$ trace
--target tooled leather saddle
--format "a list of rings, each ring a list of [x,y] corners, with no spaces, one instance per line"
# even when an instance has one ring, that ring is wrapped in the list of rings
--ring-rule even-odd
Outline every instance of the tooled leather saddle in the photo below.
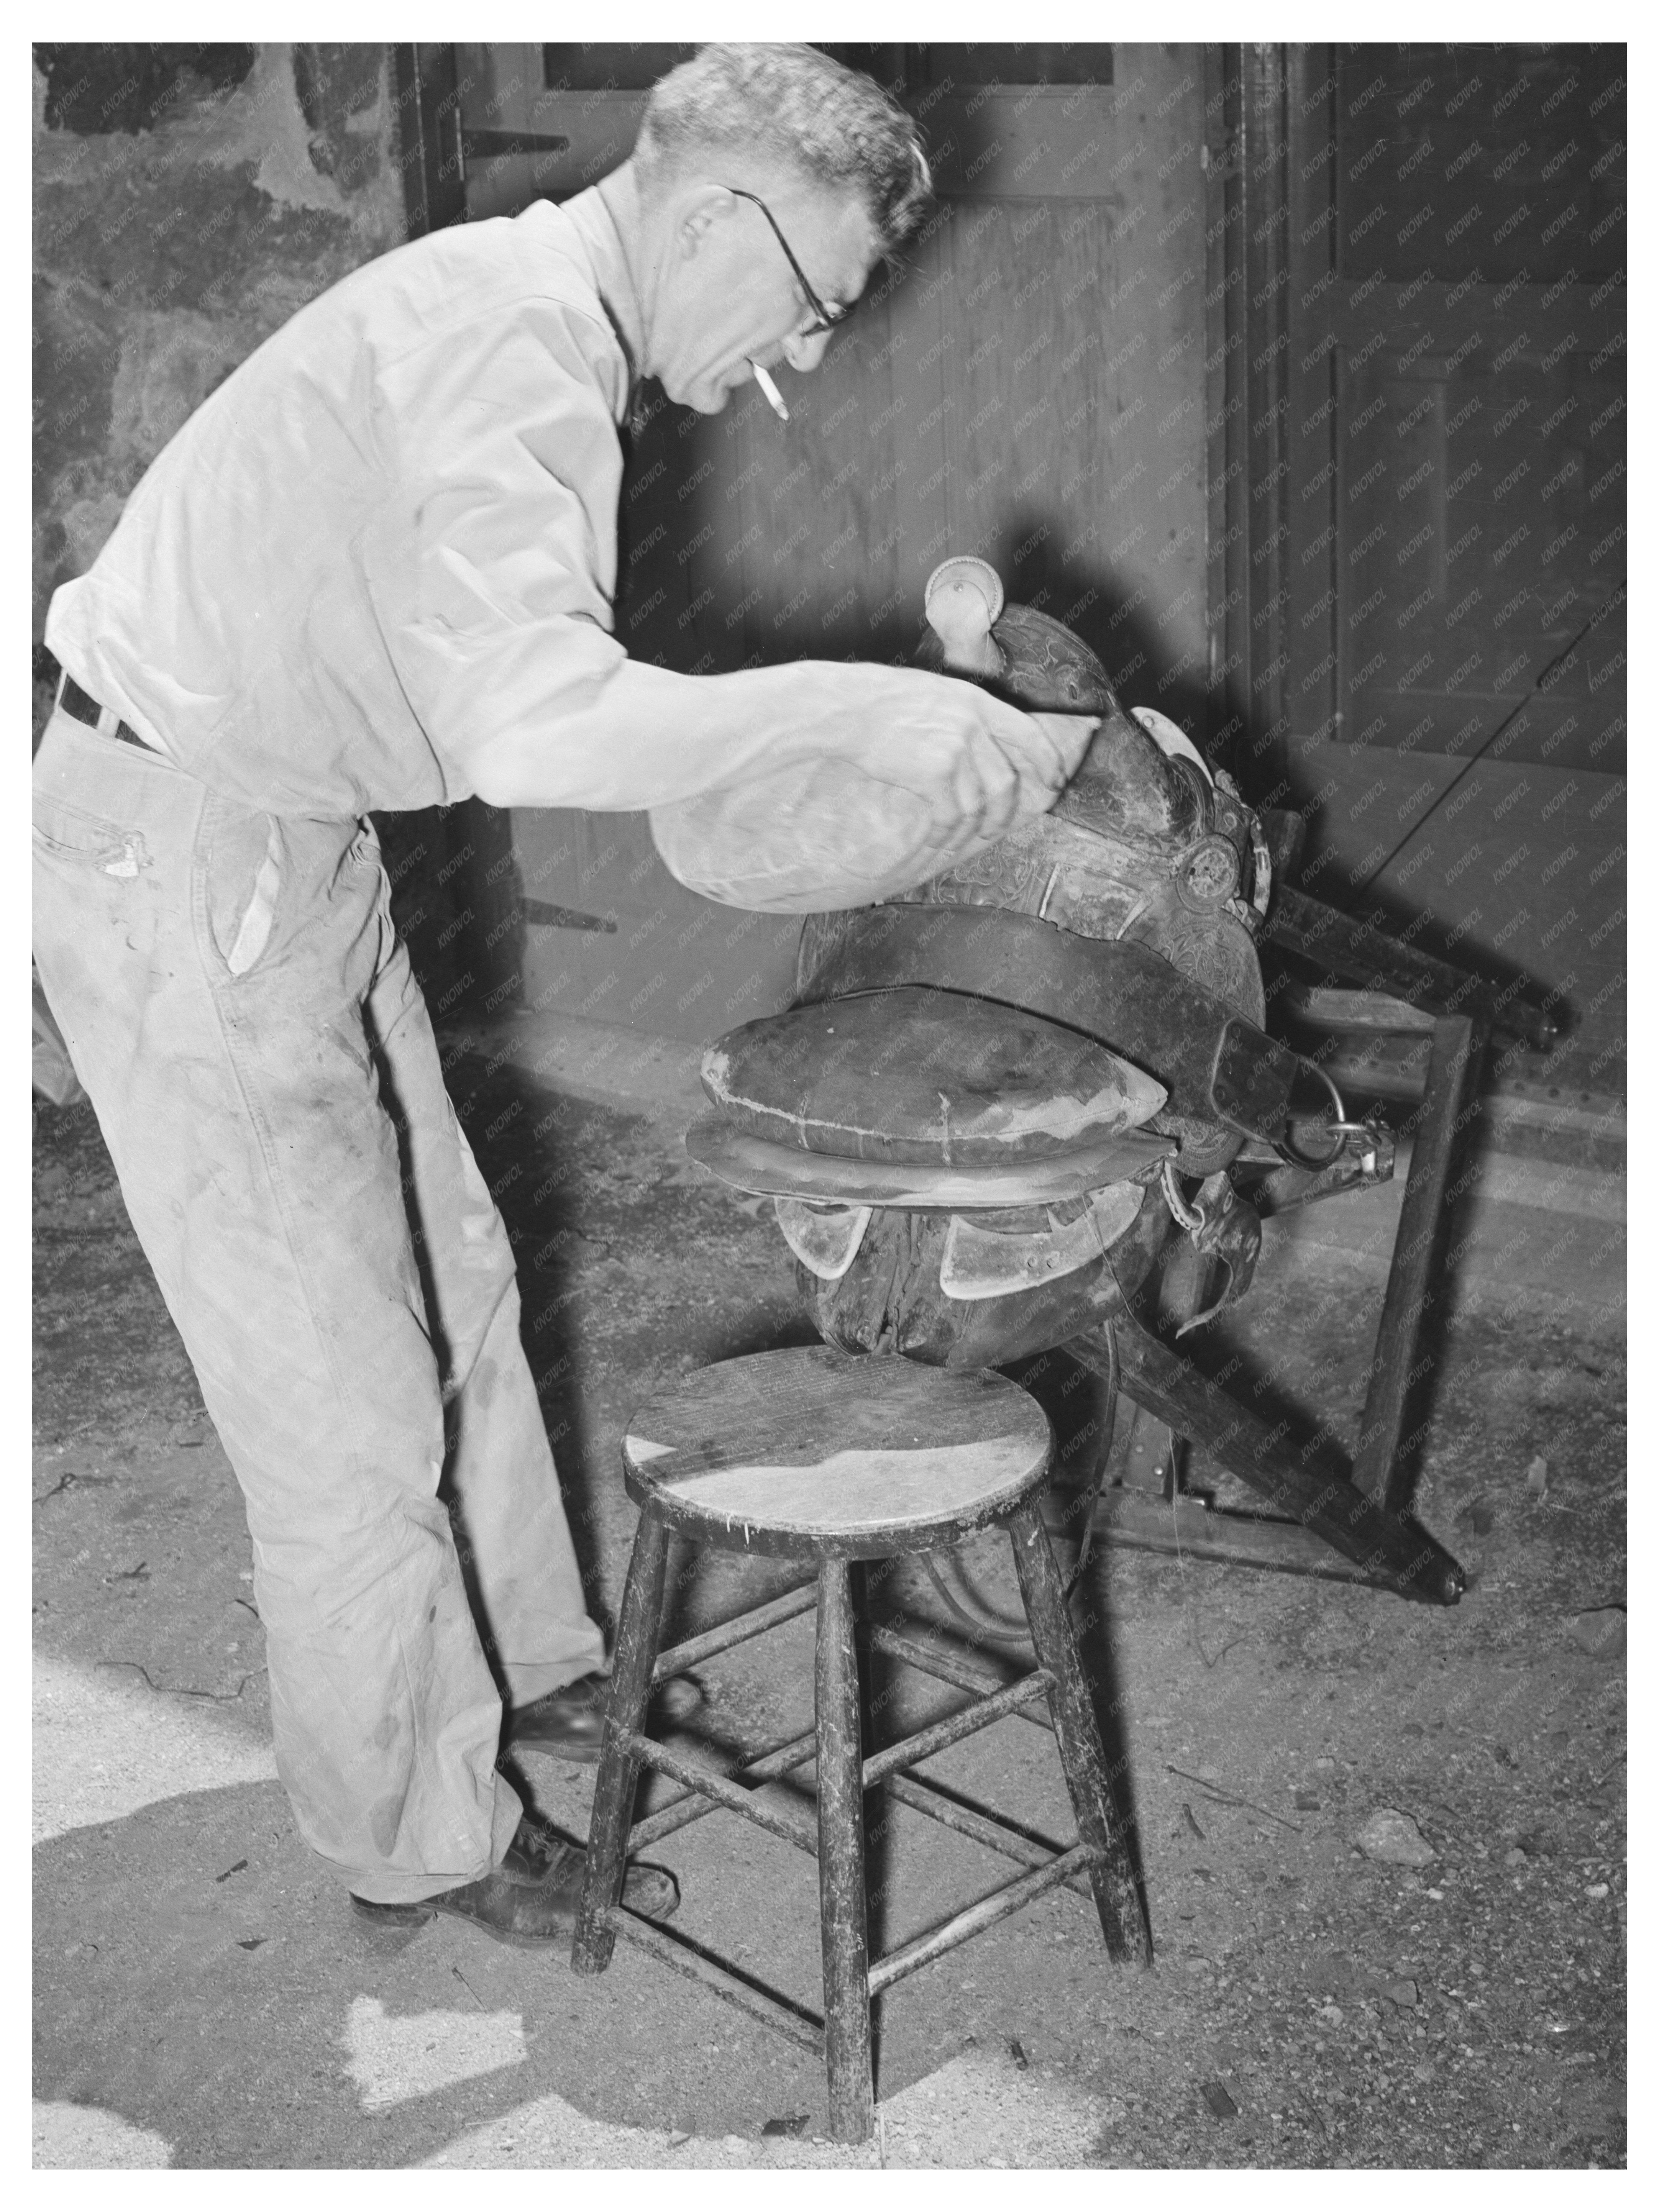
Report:
[[[1071,630],[1035,608],[1006,605],[1000,580],[984,562],[957,557],[929,578],[921,664],[974,678],[1019,707],[1098,720],[1079,770],[1054,808],[979,855],[896,900],[805,920],[792,1008],[730,1031],[706,1052],[702,1080],[714,1112],[690,1132],[687,1149],[729,1183],[772,1198],[815,1322],[828,1341],[956,1367],[994,1364],[1065,1341],[1133,1298],[1180,1225],[1203,1255],[1227,1262],[1226,1304],[1247,1287],[1261,1243],[1259,1223],[1224,1172],[1248,1141],[1279,1148],[1307,1108],[1292,1102],[1306,1064],[1267,1036],[1256,935],[1267,907],[1272,864],[1261,823],[1225,773],[1213,771],[1176,726],[1146,710],[1126,714],[1099,660]]]

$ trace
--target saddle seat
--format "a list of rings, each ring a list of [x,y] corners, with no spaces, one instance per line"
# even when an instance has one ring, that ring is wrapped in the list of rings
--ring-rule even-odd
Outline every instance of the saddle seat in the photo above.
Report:
[[[744,1024],[707,1049],[702,1066],[702,1087],[724,1121],[755,1137],[846,1159],[971,1168],[1047,1159],[1142,1126],[1164,1104],[1166,1088],[1097,1041],[1025,1011],[954,993],[911,986],[814,1003]]]

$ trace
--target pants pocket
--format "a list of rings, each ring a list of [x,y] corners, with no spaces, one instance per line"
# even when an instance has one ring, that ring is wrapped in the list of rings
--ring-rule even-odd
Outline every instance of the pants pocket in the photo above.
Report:
[[[275,817],[249,812],[216,821],[206,861],[207,917],[214,945],[231,975],[240,977],[252,970],[270,943],[286,873],[286,848],[282,821]]]
[[[154,864],[143,833],[59,803],[35,799],[32,823],[32,848],[42,859],[97,871],[118,880],[133,880]]]

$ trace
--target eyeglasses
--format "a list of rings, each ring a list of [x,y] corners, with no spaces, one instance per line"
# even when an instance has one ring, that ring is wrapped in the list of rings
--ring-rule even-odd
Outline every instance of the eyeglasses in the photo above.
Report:
[[[799,338],[809,338],[830,331],[848,319],[854,311],[853,306],[828,307],[816,293],[770,210],[763,199],[744,189],[726,185],[721,188],[758,206],[773,230],[816,319],[793,335]]]

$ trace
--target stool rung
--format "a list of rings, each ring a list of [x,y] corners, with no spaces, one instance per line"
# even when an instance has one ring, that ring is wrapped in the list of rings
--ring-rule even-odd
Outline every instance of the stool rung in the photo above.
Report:
[[[800,2046],[821,2057],[823,2054],[823,2023],[817,2015],[784,2002],[743,1978],[684,1938],[671,1935],[659,1925],[614,1905],[607,1910],[606,1923],[615,1934],[644,1950],[676,1972],[702,1984],[727,2002],[747,2012]]]
[[[817,1829],[797,1813],[757,1801],[756,1794],[740,1790],[719,1773],[702,1767],[639,1733],[626,1735],[622,1747],[627,1754],[662,1772],[816,1857],[817,1850]]]
[[[1050,1864],[1059,1854],[1055,1848],[1040,1845],[1004,1821],[963,1805],[909,1776],[894,1775],[885,1785],[896,1802],[915,1810],[992,1850],[1035,1870]],[[1073,1875],[1063,1886],[1091,1905],[1095,1902],[1092,1887],[1085,1875]]]
[[[867,1982],[872,1998],[882,1990],[1019,1910],[1048,1891],[1063,1884],[1074,1871],[1090,1865],[1094,1856],[1091,1845],[1080,1842],[1042,1868],[1016,1879],[908,1944],[872,1964]]]
[[[979,1695],[993,1693],[1004,1686],[996,1677],[971,1664],[935,1651],[884,1626],[870,1625],[866,1635],[871,1646],[922,1672]],[[1031,1711],[1021,1706],[1017,1717],[1052,1731],[1052,1719],[1047,1710]]]
[[[695,1790],[671,1801],[635,1825],[630,1832],[627,1849],[628,1856],[636,1856],[639,1850],[717,1809],[714,1803]],[[757,1784],[775,1779],[817,1758],[816,1730],[809,1730],[775,1750],[728,1771],[724,1778],[729,1782]]]
[[[767,1602],[660,1653],[653,1668],[650,1682],[655,1687],[702,1662],[816,1607],[817,1601],[816,1577]]]
[[[1046,1669],[1037,1668],[996,1693],[983,1698],[941,1721],[864,1760],[863,1784],[867,1790],[890,1775],[918,1763],[960,1740],[1000,1719],[1048,1690],[1054,1679]]]

